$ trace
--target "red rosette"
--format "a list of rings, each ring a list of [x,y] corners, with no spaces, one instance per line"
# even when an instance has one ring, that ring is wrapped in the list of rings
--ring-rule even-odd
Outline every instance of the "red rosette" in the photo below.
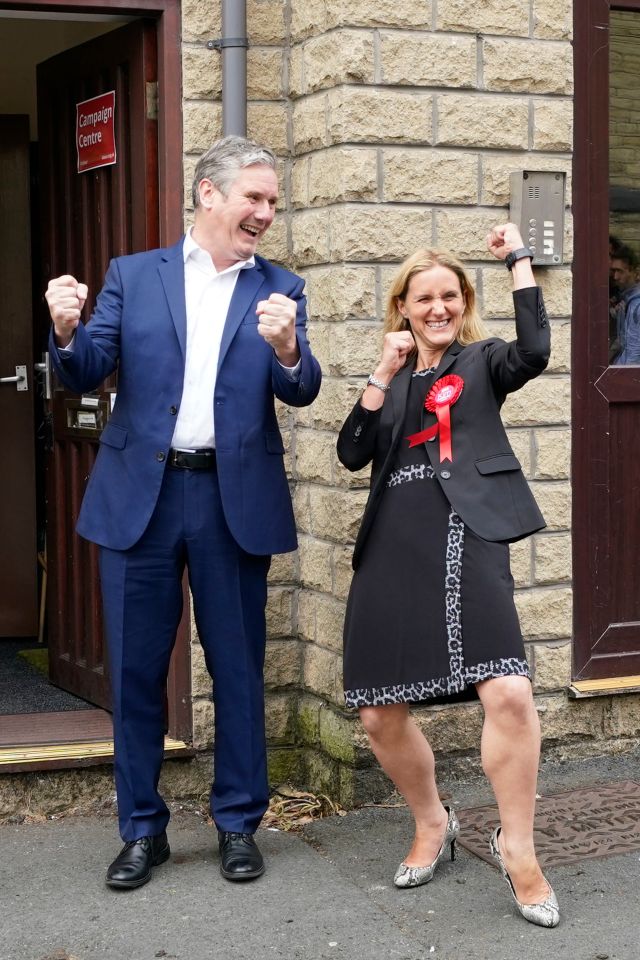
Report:
[[[415,446],[440,434],[440,461],[452,460],[450,408],[459,398],[465,383],[460,376],[453,374],[441,378],[432,387],[425,400],[425,407],[430,413],[435,413],[438,422],[431,427],[408,437],[410,447]]]

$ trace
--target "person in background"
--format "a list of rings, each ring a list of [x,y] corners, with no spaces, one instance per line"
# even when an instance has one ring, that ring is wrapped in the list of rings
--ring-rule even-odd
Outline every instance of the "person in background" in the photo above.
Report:
[[[617,365],[640,363],[640,284],[638,280],[638,259],[634,251],[626,245],[619,245],[610,258],[610,274],[617,291],[617,302],[613,311],[612,338],[610,342],[610,363]]]
[[[106,883],[125,890],[147,883],[153,868],[170,857],[166,830],[170,813],[157,788],[164,747],[164,701],[170,657],[181,615],[183,571],[187,569],[198,633],[214,683],[215,727],[215,775],[209,804],[217,828],[222,875],[231,881],[260,877],[265,864],[253,836],[268,805],[263,679],[267,575],[272,554],[296,549],[296,531],[273,398],[296,407],[311,404],[320,389],[321,373],[307,340],[304,280],[256,255],[258,244],[273,222],[278,195],[275,155],[270,150],[242,137],[227,137],[214,144],[198,161],[193,184],[194,226],[172,247],[113,259],[88,326],[79,323],[88,288],[70,274],[51,281],[46,295],[53,323],[50,346],[55,371],[67,388],[81,394],[96,388],[117,369],[118,385],[116,404],[100,438],[100,450],[87,487],[77,527],[79,534],[100,545],[100,570],[112,685],[116,791],[123,848],[107,871]]]
[[[543,373],[550,353],[550,330],[541,292],[532,274],[531,255],[514,223],[493,228],[487,239],[489,251],[505,263],[513,278],[516,339],[510,343],[487,337],[477,312],[475,290],[459,258],[443,251],[419,250],[401,264],[389,292],[381,358],[338,436],[338,458],[351,471],[372,464],[371,490],[353,552],[354,575],[348,600],[344,632],[344,678],[346,706],[357,708],[379,763],[407,801],[415,821],[414,843],[394,875],[396,887],[413,887],[431,880],[438,865],[450,854],[453,860],[459,825],[454,809],[439,801],[432,748],[410,715],[410,704],[442,702],[478,695],[484,709],[481,761],[497,798],[500,820],[489,845],[521,915],[534,924],[551,927],[559,922],[558,902],[536,859],[533,836],[540,730],[513,594],[508,545],[545,526],[504,430],[499,411],[507,395]]]

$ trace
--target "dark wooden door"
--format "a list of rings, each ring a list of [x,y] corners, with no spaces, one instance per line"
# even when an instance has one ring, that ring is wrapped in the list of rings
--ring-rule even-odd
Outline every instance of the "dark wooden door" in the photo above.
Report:
[[[44,244],[44,287],[49,277],[69,273],[89,285],[89,296],[83,320],[88,319],[110,258],[158,246],[158,196],[156,90],[156,29],[154,23],[138,21],[56,56],[40,65],[37,72],[40,164]],[[53,439],[47,470],[47,526],[49,550],[50,584],[48,609],[50,678],[54,683],[98,705],[110,706],[108,668],[105,657],[96,547],[76,535],[75,524],[86,483],[96,457],[99,434],[110,414],[112,393],[118,388],[113,378],[87,397],[75,397],[54,382],[51,404]],[[115,90],[115,134],[117,157],[116,164],[78,174],[75,139],[76,103]]]
[[[588,0],[575,6],[576,115],[573,202],[575,230],[573,337],[572,363],[574,603],[574,679],[582,681],[636,676],[640,674],[640,468],[637,461],[640,438],[640,366],[609,366],[609,261],[608,257],[609,213],[609,46],[610,6],[608,0]],[[640,2],[617,5],[640,12]]]
[[[0,312],[0,406],[0,435],[3,452],[0,476],[0,636],[32,636],[38,633],[35,446],[31,256],[29,203],[30,169],[28,115],[0,116],[0,289],[2,293]],[[24,379],[15,383],[10,379],[24,374]]]

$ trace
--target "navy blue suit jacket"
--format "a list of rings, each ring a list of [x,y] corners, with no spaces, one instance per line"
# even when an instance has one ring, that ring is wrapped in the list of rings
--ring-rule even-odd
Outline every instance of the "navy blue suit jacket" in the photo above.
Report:
[[[112,259],[90,323],[78,326],[72,352],[57,349],[52,332],[50,344],[53,367],[66,387],[77,394],[91,391],[118,368],[118,386],[114,409],[100,437],[100,449],[87,486],[77,526],[79,535],[116,551],[131,547],[145,531],[157,502],[181,400],[185,368],[186,322],[183,247],[182,240],[172,247]],[[248,553],[263,555],[294,550],[297,544],[295,524],[283,458],[284,449],[274,407],[274,396],[292,407],[310,404],[320,389],[321,373],[307,340],[304,280],[258,256],[255,267],[240,271],[228,313],[220,349],[214,400],[215,441],[221,497],[226,521],[237,543]],[[274,291],[297,301],[296,335],[301,356],[301,371],[294,383],[276,360],[273,350],[257,332],[256,304]]]

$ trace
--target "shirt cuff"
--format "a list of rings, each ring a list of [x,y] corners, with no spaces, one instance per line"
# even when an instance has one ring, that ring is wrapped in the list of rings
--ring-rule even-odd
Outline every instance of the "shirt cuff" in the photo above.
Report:
[[[68,352],[69,353],[74,353],[75,333],[70,342],[64,347],[57,347],[58,351],[63,355]]]
[[[290,367],[286,366],[278,361],[279,364],[289,379],[295,382],[299,379],[300,372],[301,368],[301,357],[294,367]]]

